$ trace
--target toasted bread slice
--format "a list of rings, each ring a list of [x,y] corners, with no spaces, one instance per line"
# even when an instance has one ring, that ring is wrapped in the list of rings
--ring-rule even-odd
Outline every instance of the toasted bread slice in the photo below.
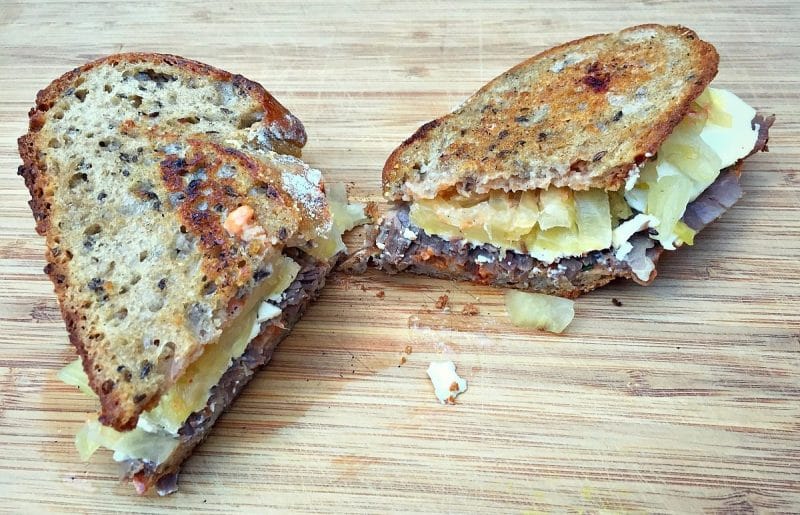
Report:
[[[485,193],[491,190],[527,190],[552,186],[583,190],[590,188],[618,189],[635,166],[654,153],[717,73],[718,56],[713,46],[699,39],[693,31],[679,26],[642,25],[611,34],[596,35],[554,47],[523,62],[486,84],[454,112],[423,125],[390,155],[383,169],[384,196],[392,200],[429,199],[452,190],[462,194]]]
[[[271,263],[289,247],[303,247],[331,226],[320,173],[274,150],[298,155],[306,137],[301,123],[260,86],[244,78],[181,57],[153,54],[122,54],[101,59],[69,72],[40,93],[30,115],[30,132],[18,140],[23,163],[19,171],[29,189],[38,232],[47,238],[47,272],[53,280],[72,343],[81,355],[91,386],[101,399],[101,422],[120,430],[134,428],[140,413],[152,407],[189,365],[234,322],[258,282],[270,273]],[[235,210],[245,205],[249,210],[239,231],[226,225]],[[261,151],[247,153],[247,146]]]

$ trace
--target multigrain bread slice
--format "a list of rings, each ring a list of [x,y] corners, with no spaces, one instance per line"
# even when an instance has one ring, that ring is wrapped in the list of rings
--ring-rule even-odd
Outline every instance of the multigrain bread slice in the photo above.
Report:
[[[640,25],[615,33],[594,35],[549,49],[524,61],[486,84],[453,112],[423,125],[388,157],[383,170],[384,195],[391,200],[430,198],[453,189],[462,194],[487,192],[492,189],[523,190],[553,186],[581,190],[589,188],[619,189],[632,169],[655,152],[717,72],[718,55],[713,46],[701,40],[692,30],[678,26]]]
[[[46,237],[48,263],[45,269],[54,283],[71,341],[81,356],[91,386],[101,399],[101,422],[123,431],[135,427],[139,414],[154,406],[183,370],[234,321],[253,288],[269,274],[272,261],[290,247],[301,248],[330,228],[330,217],[319,172],[275,151],[298,155],[306,139],[302,124],[258,84],[206,65],[175,56],[155,54],[123,54],[100,59],[65,74],[37,95],[36,107],[30,111],[30,131],[18,141],[23,164],[19,170],[29,190],[38,233]],[[250,207],[264,234],[247,241],[223,228],[228,215],[243,204]],[[260,149],[257,156],[242,148]]]

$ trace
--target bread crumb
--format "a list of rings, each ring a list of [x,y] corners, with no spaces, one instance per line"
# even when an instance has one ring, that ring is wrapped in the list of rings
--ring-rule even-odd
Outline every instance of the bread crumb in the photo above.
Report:
[[[479,311],[476,305],[472,303],[468,303],[463,306],[462,311],[461,311],[463,315],[470,316],[474,316],[479,314]]]
[[[377,298],[382,299],[385,297],[385,291],[383,290],[379,290],[375,295]]]
[[[448,295],[444,294],[439,297],[434,306],[438,309],[443,309],[447,306],[449,299]]]
[[[411,345],[407,345],[404,350],[405,353],[409,355],[412,354],[413,349]]]
[[[397,366],[400,366],[406,363],[407,362],[407,358],[405,356],[401,356],[400,361],[400,365]]]
[[[623,306],[623,303],[619,300],[616,298],[612,298],[612,302],[615,306],[619,307]]]

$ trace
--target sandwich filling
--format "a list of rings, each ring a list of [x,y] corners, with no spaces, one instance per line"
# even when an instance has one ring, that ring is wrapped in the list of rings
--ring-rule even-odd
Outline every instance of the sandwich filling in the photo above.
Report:
[[[281,299],[298,276],[301,266],[289,257],[281,255],[271,265],[270,274],[262,280],[250,295],[241,312],[215,343],[207,345],[199,358],[193,362],[170,389],[163,394],[155,407],[141,414],[136,427],[132,431],[121,432],[101,424],[96,416],[88,420],[76,436],[76,446],[82,459],[87,460],[101,447],[112,449],[114,461],[140,460],[155,465],[165,462],[180,444],[180,431],[191,414],[204,409],[211,395],[212,389],[218,383],[233,361],[244,354],[250,342],[260,334],[262,323],[273,321],[282,315]],[[333,184],[328,188],[327,195],[332,221],[329,230],[311,242],[307,253],[322,261],[328,261],[344,249],[342,234],[367,220],[363,204],[348,204],[344,184]],[[65,383],[76,386],[90,396],[95,396],[79,359],[59,371],[59,378]]]
[[[695,232],[682,219],[687,206],[716,180],[721,170],[732,165],[749,154],[757,143],[760,126],[753,121],[757,112],[731,92],[708,87],[693,103],[689,112],[664,142],[655,156],[646,156],[648,161],[632,169],[624,191],[608,191],[601,189],[575,191],[565,188],[518,191],[491,190],[488,194],[465,196],[456,192],[431,199],[416,199],[410,204],[409,221],[430,235],[449,240],[460,240],[476,246],[487,244],[532,257],[546,264],[600,250],[611,249],[616,259],[623,260],[633,251],[632,237],[644,230],[665,249],[671,250],[683,244],[692,245]],[[653,268],[644,266],[633,270],[639,279],[646,282]]]

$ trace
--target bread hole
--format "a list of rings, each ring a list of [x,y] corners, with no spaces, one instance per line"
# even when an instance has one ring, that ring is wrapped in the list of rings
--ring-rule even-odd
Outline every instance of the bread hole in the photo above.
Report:
[[[73,139],[68,135],[65,134],[63,137],[63,144],[66,145],[70,145],[73,143]]]
[[[139,261],[142,262],[146,260],[149,254],[150,253],[146,250],[144,250],[139,253]]]
[[[113,87],[109,84],[105,84],[103,90],[107,93],[111,93],[113,89]]]
[[[177,80],[175,76],[164,73],[158,72],[152,69],[146,69],[135,74],[134,77],[136,80],[142,82],[151,81],[155,82],[160,85],[166,82],[169,82]]]
[[[72,260],[73,256],[73,254],[71,251],[67,250],[64,252],[67,261]]]
[[[81,85],[85,82],[86,78],[82,76],[81,76],[77,78],[74,84],[75,87],[77,87]]]
[[[121,295],[127,293],[129,290],[130,289],[126,286],[122,286],[124,287],[121,287],[118,293]]]
[[[238,129],[243,129],[248,128],[262,120],[264,115],[263,111],[251,111],[253,112],[246,113],[239,119]]]
[[[142,101],[142,97],[138,95],[133,95],[129,97],[129,100],[133,106],[137,108],[141,106]]]
[[[137,273],[138,274],[134,274],[130,282],[131,285],[134,285],[138,283],[141,279],[141,275]]]
[[[86,97],[88,93],[88,90],[84,89],[79,89],[74,92],[74,96],[80,100],[80,102],[84,102]]]
[[[59,112],[55,112],[53,115],[54,118],[60,120],[64,118],[64,112],[62,111],[57,111]]]
[[[74,189],[80,185],[80,184],[88,182],[88,174],[81,172],[72,175],[68,182],[68,186],[70,189]]]
[[[177,121],[180,123],[196,124],[199,122],[199,118],[196,116],[191,116],[187,117],[179,118]]]
[[[125,308],[121,308],[123,309],[118,310],[115,315],[118,320],[124,320],[127,316],[129,311]]]
[[[243,268],[246,266],[246,262],[244,259],[237,261],[237,267],[239,268]]]
[[[187,228],[183,225],[181,225],[179,230],[182,234],[186,234],[187,232]]]
[[[102,228],[99,224],[92,224],[84,230],[84,234],[88,236],[95,235],[101,232]]]
[[[51,138],[48,143],[48,147],[51,148],[57,149],[62,147],[62,144],[60,140],[56,138]]]
[[[215,293],[217,289],[217,287],[216,283],[212,281],[213,282],[210,282],[206,283],[202,291],[202,294],[207,296]]]

